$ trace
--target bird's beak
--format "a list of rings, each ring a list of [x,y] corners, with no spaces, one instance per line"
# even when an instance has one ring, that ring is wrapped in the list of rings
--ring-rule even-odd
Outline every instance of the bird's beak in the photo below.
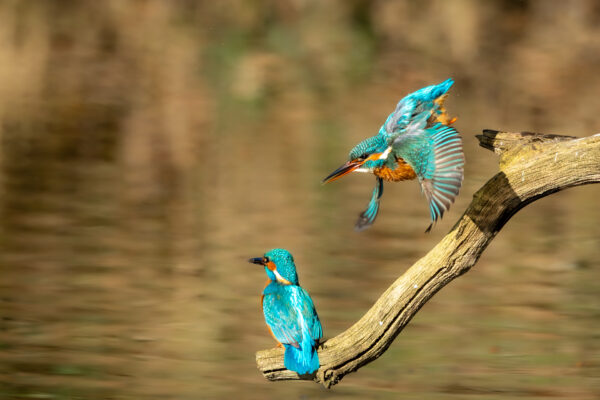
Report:
[[[365,162],[363,161],[352,160],[347,162],[334,171],[329,175],[325,178],[324,178],[322,182],[323,184],[331,182],[353,171],[361,166]]]
[[[263,257],[258,257],[256,258],[251,258],[247,261],[250,263],[261,265],[265,265]]]

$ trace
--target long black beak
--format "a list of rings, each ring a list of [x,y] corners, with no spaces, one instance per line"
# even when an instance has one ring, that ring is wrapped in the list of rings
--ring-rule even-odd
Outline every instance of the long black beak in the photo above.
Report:
[[[322,183],[324,184],[335,180],[353,171],[362,165],[362,162],[357,161],[349,161],[344,164],[334,171],[329,175],[323,179]]]
[[[256,258],[251,258],[247,261],[250,263],[261,265],[265,265],[263,257],[258,257]]]

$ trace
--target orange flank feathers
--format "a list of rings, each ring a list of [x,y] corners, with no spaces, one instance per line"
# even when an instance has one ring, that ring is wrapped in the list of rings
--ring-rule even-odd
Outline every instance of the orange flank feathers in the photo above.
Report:
[[[398,157],[397,162],[397,167],[393,170],[387,167],[374,168],[373,172],[375,175],[387,181],[394,181],[411,180],[416,178],[416,175],[412,167],[408,164],[402,159]]]
[[[272,327],[267,326],[270,334],[275,340],[277,343],[277,345],[275,346],[282,348],[284,347],[282,343],[278,341],[273,332],[271,328]]]
[[[277,345],[275,346],[283,348],[283,344],[277,340],[277,339],[273,333],[271,327],[267,325],[268,330],[270,334],[275,340],[277,343]],[[263,306],[264,294],[262,294],[260,300],[261,308],[265,307]],[[271,282],[270,278],[269,280],[268,278],[265,287],[266,288]]]

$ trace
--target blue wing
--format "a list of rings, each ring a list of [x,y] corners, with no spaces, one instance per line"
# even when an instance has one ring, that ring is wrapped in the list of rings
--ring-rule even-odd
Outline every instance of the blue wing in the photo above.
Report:
[[[383,180],[377,176],[377,182],[375,187],[374,187],[371,199],[365,211],[361,213],[355,225],[355,231],[361,231],[371,226],[374,222],[378,214],[379,206],[380,199],[383,193]]]
[[[418,115],[427,116],[427,119],[433,115],[437,116],[443,113],[442,102],[443,98],[454,82],[452,79],[448,79],[440,84],[425,87],[414,92],[400,100],[394,112],[389,115],[386,121],[380,129],[379,134],[385,137],[385,138],[390,145],[398,136],[404,132],[407,127]]]
[[[405,132],[397,137],[393,143],[393,150],[396,155],[406,161],[414,170],[418,177],[423,191],[429,203],[431,219],[433,223],[443,216],[444,212],[448,210],[458,193],[462,183],[464,166],[464,157],[462,149],[462,142],[458,132],[454,128],[438,123],[431,127],[425,129],[425,120],[421,120],[409,125]],[[427,230],[431,229],[432,224]]]
[[[286,285],[264,295],[263,300],[263,311],[266,322],[271,329],[276,339],[282,343],[298,347],[304,341],[307,334],[314,342],[322,337],[322,328],[315,308],[311,298],[301,287],[293,285]]]

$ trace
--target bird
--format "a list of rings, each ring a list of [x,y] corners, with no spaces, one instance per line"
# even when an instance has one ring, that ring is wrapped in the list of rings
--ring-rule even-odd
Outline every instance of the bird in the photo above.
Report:
[[[288,369],[296,372],[300,375],[310,374],[316,371],[320,365],[317,350],[318,344],[323,335],[322,327],[312,299],[309,295],[299,284],[296,268],[292,254],[288,250],[276,248],[266,252],[263,257],[249,258],[248,262],[263,266],[268,277],[267,284],[263,291],[261,300],[264,317],[272,335],[281,347],[285,347],[284,360],[284,366]]]
[[[355,230],[361,231],[370,227],[377,217],[384,181],[399,181],[417,179],[429,205],[431,223],[425,232],[428,232],[454,201],[459,192],[463,180],[464,160],[461,137],[456,129],[451,126],[457,119],[449,117],[444,106],[448,91],[454,82],[450,77],[443,82],[422,88],[408,95],[399,101],[395,109],[388,117],[375,136],[370,137],[357,144],[349,153],[348,161],[323,179],[323,184],[330,182],[352,172],[364,172],[376,175],[376,183],[366,210],[361,213],[355,225]]]

